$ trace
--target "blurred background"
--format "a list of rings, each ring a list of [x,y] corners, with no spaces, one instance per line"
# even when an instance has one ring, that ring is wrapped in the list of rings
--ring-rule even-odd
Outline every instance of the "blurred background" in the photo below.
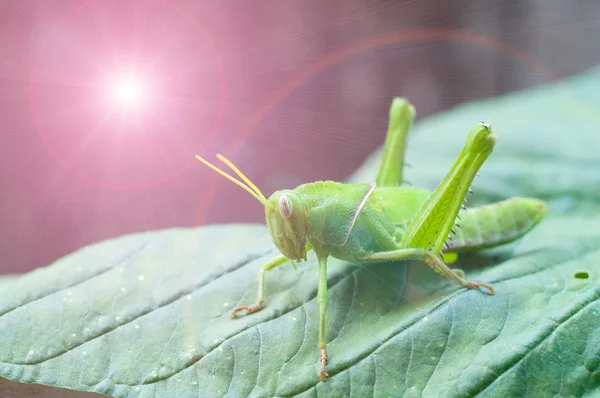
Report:
[[[128,233],[165,228],[231,222],[264,222],[263,208],[251,196],[194,160],[195,152],[213,161],[220,152],[235,162],[267,196],[275,190],[321,179],[344,180],[385,139],[388,107],[393,96],[404,96],[416,105],[418,119],[468,100],[483,99],[530,87],[581,72],[599,63],[600,3],[595,0],[429,0],[283,1],[101,0],[0,0],[0,274],[22,273],[43,266],[87,244]]]

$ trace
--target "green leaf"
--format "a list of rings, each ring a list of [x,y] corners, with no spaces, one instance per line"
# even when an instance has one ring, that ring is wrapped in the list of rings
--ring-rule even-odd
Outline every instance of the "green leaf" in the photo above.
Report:
[[[472,279],[494,283],[498,293],[491,297],[480,291],[460,289],[418,263],[359,266],[330,261],[327,330],[330,379],[321,383],[318,378],[316,263],[313,255],[295,271],[288,264],[267,273],[267,305],[261,312],[234,320],[228,317],[233,306],[255,302],[259,266],[275,251],[264,225],[228,225],[158,231],[126,236],[87,247],[0,287],[0,375],[7,379],[126,397],[281,396],[474,396],[596,396],[600,395],[600,162],[598,158],[600,114],[600,68],[567,81],[479,103],[468,104],[419,122],[409,140],[407,177],[414,184],[432,189],[456,156],[471,126],[480,119],[493,124],[499,143],[476,181],[473,203],[484,203],[512,196],[534,196],[549,201],[550,213],[530,235],[510,246],[461,257],[459,263]],[[372,181],[377,169],[377,153],[351,179],[357,181]]]
[[[1,275],[0,278],[0,288],[5,285],[10,285],[8,284],[13,283],[18,279],[19,275],[13,275],[9,274],[7,275]]]

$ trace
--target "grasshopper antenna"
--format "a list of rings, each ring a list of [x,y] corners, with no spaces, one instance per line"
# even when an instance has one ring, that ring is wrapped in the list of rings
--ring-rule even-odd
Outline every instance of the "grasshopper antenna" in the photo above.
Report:
[[[245,190],[265,206],[267,205],[267,200],[258,188],[231,162],[221,155],[220,154],[216,156],[221,160],[235,172],[244,182],[242,182],[223,171],[198,155],[195,155],[196,158],[210,168],[231,181]]]
[[[266,198],[255,184],[252,183],[234,164],[222,155],[221,154],[217,154],[217,158],[223,162],[229,167],[252,189],[266,202],[267,200]]]

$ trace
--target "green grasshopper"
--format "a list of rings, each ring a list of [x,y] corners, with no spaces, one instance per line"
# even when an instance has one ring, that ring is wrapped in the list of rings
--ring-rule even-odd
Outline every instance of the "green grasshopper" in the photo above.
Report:
[[[198,160],[244,189],[264,205],[269,233],[280,253],[261,267],[259,276],[258,297],[256,304],[234,307],[231,317],[244,310],[249,314],[259,311],[265,304],[264,284],[266,272],[290,260],[295,269],[295,261],[306,260],[307,251],[313,249],[319,262],[317,300],[319,312],[319,378],[324,381],[329,375],[324,371],[328,361],[325,337],[325,326],[327,295],[327,260],[329,256],[356,264],[405,260],[422,261],[439,274],[445,275],[464,288],[485,288],[491,296],[495,290],[489,283],[467,280],[463,271],[449,268],[443,260],[456,259],[457,253],[502,245],[518,239],[532,229],[546,214],[547,208],[544,202],[531,198],[512,198],[488,205],[465,210],[463,202],[479,169],[491,153],[496,141],[490,125],[482,122],[473,127],[460,154],[446,175],[433,192],[418,188],[403,186],[403,168],[406,139],[415,117],[414,107],[403,98],[394,98],[390,110],[390,120],[380,168],[374,184],[347,184],[329,181],[321,181],[301,185],[294,189],[277,191],[267,199],[255,185],[229,161],[221,155],[216,155],[244,181],[239,181],[197,155]]]

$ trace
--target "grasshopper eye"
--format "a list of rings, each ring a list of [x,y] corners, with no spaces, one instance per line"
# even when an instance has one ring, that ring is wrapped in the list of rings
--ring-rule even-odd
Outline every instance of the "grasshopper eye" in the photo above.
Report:
[[[283,218],[289,218],[292,214],[292,203],[289,198],[285,195],[281,195],[278,200],[278,204],[279,210],[280,213]]]

